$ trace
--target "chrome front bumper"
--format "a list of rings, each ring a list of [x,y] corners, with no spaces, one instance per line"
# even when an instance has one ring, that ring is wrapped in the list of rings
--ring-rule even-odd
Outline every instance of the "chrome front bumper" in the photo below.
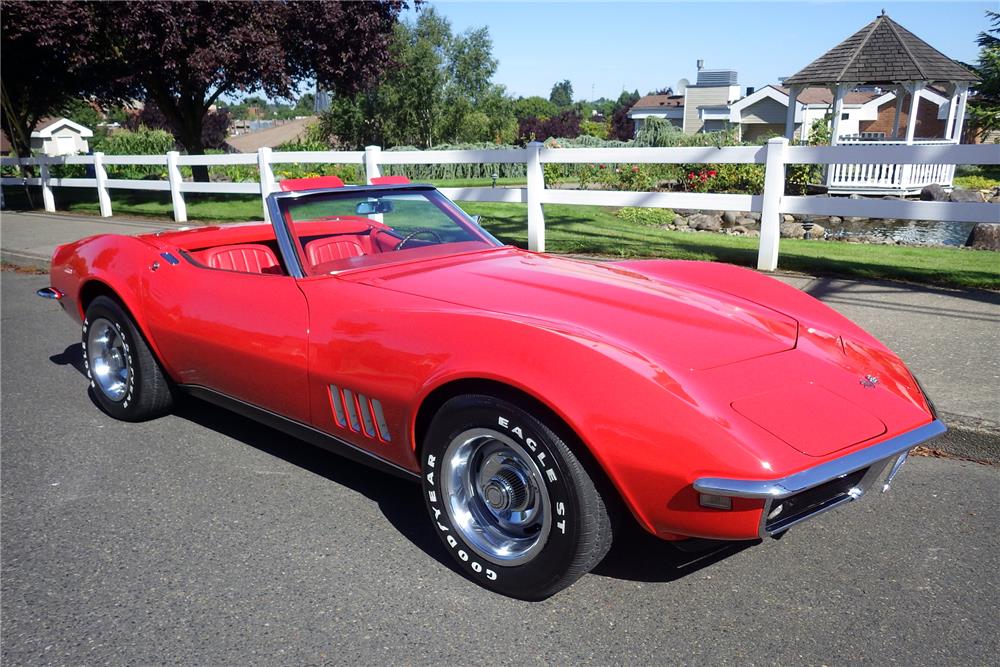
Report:
[[[888,484],[899,469],[910,449],[940,436],[948,430],[940,420],[935,420],[926,425],[860,450],[783,478],[767,480],[748,480],[724,478],[701,478],[695,481],[694,488],[701,493],[735,497],[764,499],[765,503],[760,524],[760,536],[778,536],[793,525],[840,505],[860,498],[882,475],[888,465],[893,464],[883,489],[888,490]],[[782,511],[787,507],[793,508],[787,515]],[[807,505],[795,511],[795,505]],[[770,516],[777,509],[779,514]]]

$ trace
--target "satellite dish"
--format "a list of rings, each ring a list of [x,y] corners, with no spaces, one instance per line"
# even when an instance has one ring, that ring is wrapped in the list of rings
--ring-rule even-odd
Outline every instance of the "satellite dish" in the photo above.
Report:
[[[681,95],[685,93],[686,88],[690,85],[688,79],[682,77],[677,83],[675,90],[676,94]]]

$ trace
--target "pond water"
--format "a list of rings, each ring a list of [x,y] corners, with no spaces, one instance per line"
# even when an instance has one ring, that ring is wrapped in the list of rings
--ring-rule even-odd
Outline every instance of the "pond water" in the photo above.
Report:
[[[862,222],[851,222],[845,221],[837,225],[830,225],[827,229],[828,236],[833,238],[867,236],[883,239],[887,238],[905,243],[916,244],[942,244],[958,246],[964,245],[976,223],[962,222],[945,222],[894,220],[866,220]]]

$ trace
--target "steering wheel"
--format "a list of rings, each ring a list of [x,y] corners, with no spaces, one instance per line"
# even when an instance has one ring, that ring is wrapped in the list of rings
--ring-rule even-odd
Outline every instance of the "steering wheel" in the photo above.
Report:
[[[436,243],[440,244],[444,243],[443,239],[437,232],[432,229],[426,228],[416,228],[405,236],[395,247],[394,250],[400,250],[404,248],[407,243],[417,236],[423,234],[433,236]]]

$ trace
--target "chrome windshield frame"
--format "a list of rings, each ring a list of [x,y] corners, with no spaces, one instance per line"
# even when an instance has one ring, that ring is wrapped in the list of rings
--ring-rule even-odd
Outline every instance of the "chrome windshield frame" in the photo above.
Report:
[[[273,228],[278,245],[289,274],[296,279],[306,278],[306,273],[300,256],[296,249],[296,243],[294,235],[283,215],[281,203],[287,200],[294,200],[327,195],[342,195],[346,193],[373,192],[433,192],[447,201],[465,216],[467,223],[473,226],[482,234],[499,247],[503,245],[487,232],[456,204],[446,197],[433,185],[416,183],[405,184],[367,185],[357,186],[351,185],[333,188],[322,188],[307,190],[278,191],[270,193],[265,200],[269,221]]]

